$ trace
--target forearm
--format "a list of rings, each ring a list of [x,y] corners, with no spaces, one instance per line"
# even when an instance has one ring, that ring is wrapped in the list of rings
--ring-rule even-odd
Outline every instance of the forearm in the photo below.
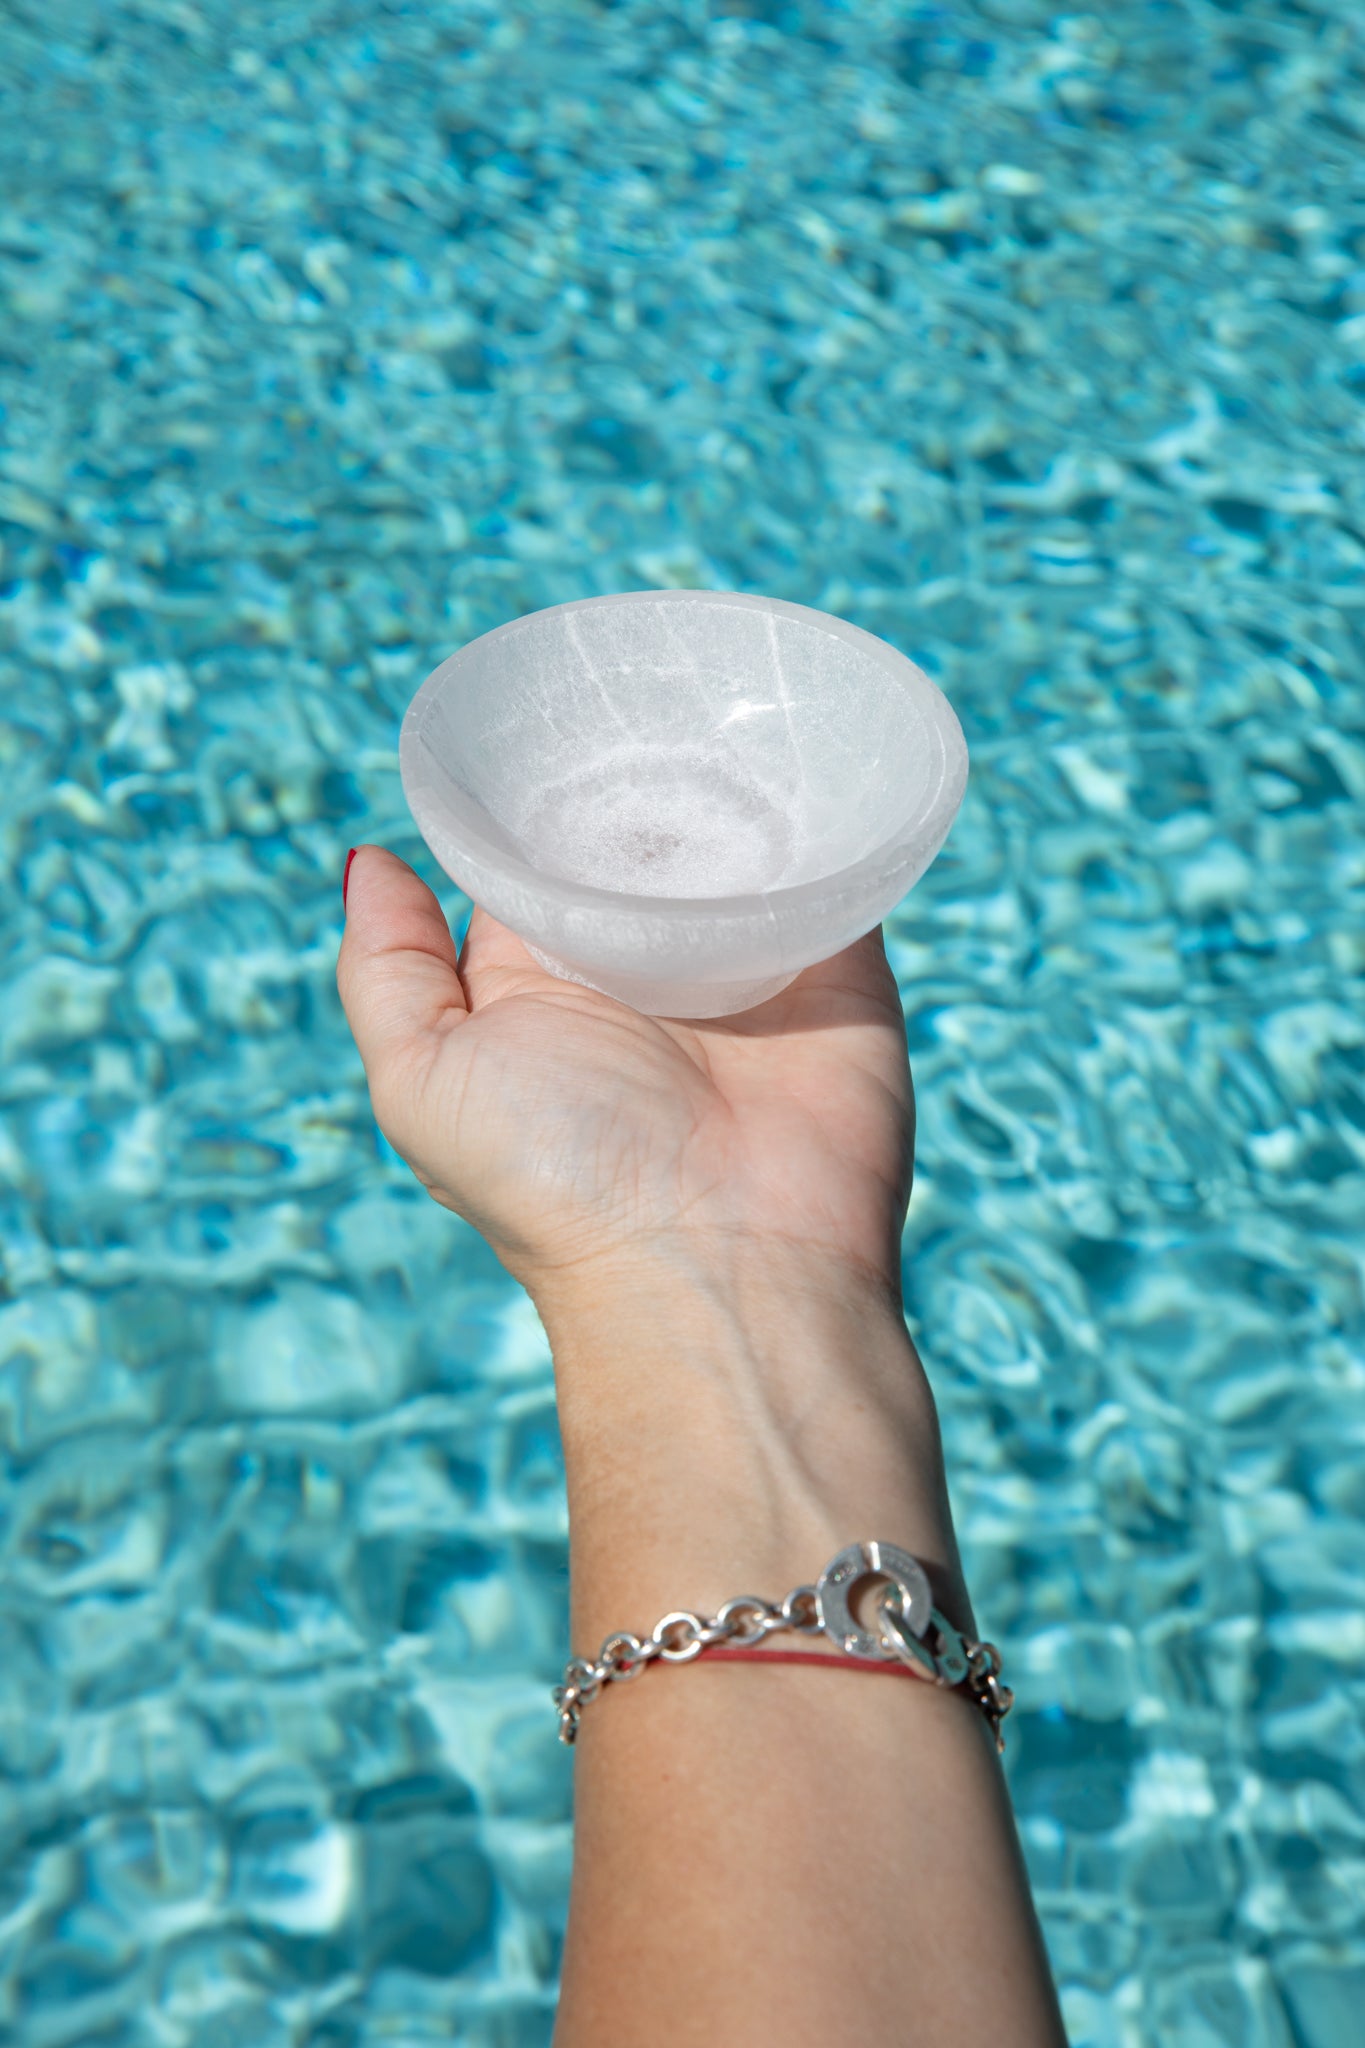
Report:
[[[835,1670],[728,1664],[653,1668],[635,1685],[610,1687],[585,1711],[577,1753],[577,1860],[558,2043],[576,2048],[606,2033],[624,2043],[828,2044],[1050,2042],[1061,2039],[997,1762],[983,1721],[965,1699],[835,1661]],[[971,1626],[948,1513],[933,1404],[895,1303],[846,1275],[817,1273],[774,1255],[691,1261],[538,1296],[556,1354],[570,1504],[574,1648],[592,1654],[609,1629],[644,1631],[674,1607],[709,1613],[740,1592],[780,1599],[850,1541],[875,1537],[911,1550],[930,1567],[940,1605],[961,1628]]]

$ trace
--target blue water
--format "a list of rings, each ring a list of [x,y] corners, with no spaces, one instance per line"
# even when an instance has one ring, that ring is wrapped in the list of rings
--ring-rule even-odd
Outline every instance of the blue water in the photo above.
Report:
[[[565,1530],[547,1351],[533,1314],[473,1233],[427,1203],[377,1135],[332,987],[345,847],[377,838],[432,870],[400,802],[398,712],[434,661],[480,630],[558,599],[652,584],[739,586],[831,609],[890,639],[943,680],[973,746],[973,786],[947,852],[888,926],[921,1090],[921,1167],[907,1235],[906,1294],[938,1391],[977,1606],[1020,1691],[1007,1760],[1077,2048],[1342,2048],[1365,1999],[1365,1362],[1361,1248],[1365,1203],[1365,17],[1356,0],[1134,0],[1068,17],[1026,0],[967,7],[746,1],[12,0],[4,12],[0,518],[3,867],[0,1736],[0,2030],[27,2048],[252,2048],[546,2042],[569,1869],[569,1778],[545,1690],[565,1649]]]

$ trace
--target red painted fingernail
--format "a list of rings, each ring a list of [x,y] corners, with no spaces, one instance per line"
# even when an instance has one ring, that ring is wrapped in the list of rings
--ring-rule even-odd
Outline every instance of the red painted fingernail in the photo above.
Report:
[[[353,847],[348,851],[343,872],[343,908],[345,910],[348,890],[350,869],[355,857],[357,849]]]

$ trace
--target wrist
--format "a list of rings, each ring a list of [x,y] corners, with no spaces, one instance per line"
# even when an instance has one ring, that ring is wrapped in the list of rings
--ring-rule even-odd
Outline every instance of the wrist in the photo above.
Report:
[[[572,1266],[523,1276],[558,1357],[592,1351],[596,1356],[663,1343],[721,1343],[734,1368],[762,1370],[797,1350],[814,1354],[832,1337],[843,1340],[850,1332],[907,1347],[898,1275],[813,1246],[757,1236],[714,1233],[702,1240],[679,1231],[642,1249],[595,1256]]]
[[[791,1440],[817,1421],[822,1432],[934,1427],[932,1399],[904,1321],[900,1298],[870,1276],[809,1251],[747,1241],[702,1250],[688,1242],[643,1257],[580,1270],[532,1291],[556,1360],[562,1433],[570,1462],[626,1436],[634,1446],[656,1435],[671,1445],[681,1431],[705,1440],[713,1430],[717,1455],[729,1455],[732,1434],[772,1433]]]
[[[650,1623],[669,1607],[714,1607],[740,1591],[775,1596],[816,1575],[831,1554],[853,1539],[875,1536],[913,1550],[949,1585],[959,1582],[933,1401],[896,1296],[865,1274],[782,1247],[745,1244],[705,1258],[682,1245],[667,1257],[577,1275],[535,1294],[555,1355],[570,1511],[575,1643],[592,1643],[610,1627]]]

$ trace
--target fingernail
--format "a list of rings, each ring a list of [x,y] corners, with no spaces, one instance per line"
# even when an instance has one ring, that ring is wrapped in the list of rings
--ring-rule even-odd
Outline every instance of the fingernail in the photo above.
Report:
[[[355,857],[357,849],[353,847],[348,852],[344,866],[342,887],[343,891],[343,909],[346,908],[350,869]]]

